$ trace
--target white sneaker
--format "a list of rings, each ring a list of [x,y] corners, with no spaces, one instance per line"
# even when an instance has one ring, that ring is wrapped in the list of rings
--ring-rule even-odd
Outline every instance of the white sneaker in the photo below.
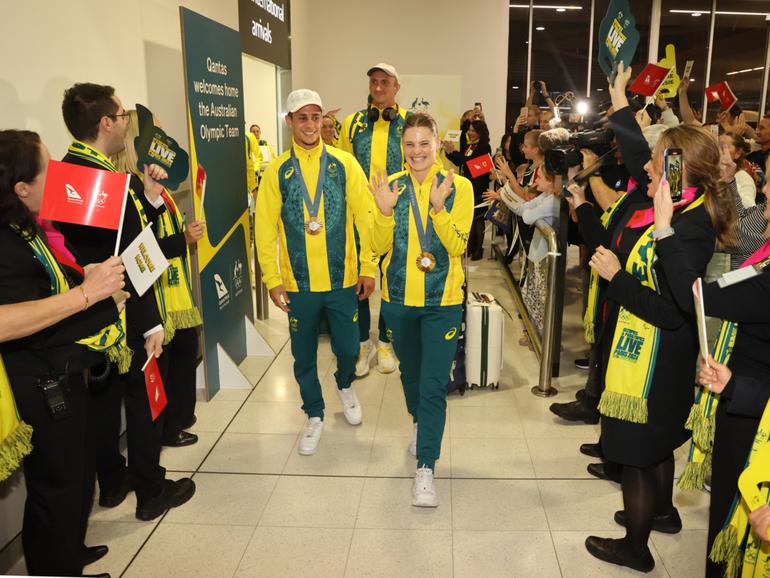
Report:
[[[394,372],[397,366],[397,360],[391,343],[386,343],[380,342],[377,348],[377,368],[380,373],[386,374]]]
[[[336,389],[343,406],[343,412],[347,422],[351,425],[359,425],[362,421],[362,409],[352,385],[348,388],[344,389]]]
[[[358,358],[356,363],[355,372],[356,377],[363,377],[369,374],[370,367],[370,359],[374,346],[371,340],[366,341],[361,343]]]
[[[299,455],[312,455],[316,452],[324,426],[323,420],[318,417],[314,417],[308,419],[301,438],[299,442],[298,451]]]
[[[437,507],[439,503],[434,484],[433,470],[426,467],[417,469],[412,490],[412,505],[418,507]]]
[[[416,458],[417,456],[417,441],[418,425],[415,421],[413,429],[413,437],[408,449],[410,455]]]

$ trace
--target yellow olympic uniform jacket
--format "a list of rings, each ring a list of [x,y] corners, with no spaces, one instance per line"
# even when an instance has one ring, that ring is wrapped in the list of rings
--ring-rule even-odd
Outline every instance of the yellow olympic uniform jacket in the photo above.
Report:
[[[381,113],[379,119],[374,122],[369,120],[366,109],[350,114],[344,121],[340,132],[338,148],[346,151],[354,155],[363,169],[367,178],[382,169],[386,170],[387,174],[391,175],[404,169],[404,156],[401,142],[404,124],[407,114],[405,109],[398,107],[398,116],[392,121],[383,120]]]
[[[256,243],[264,281],[269,290],[282,284],[287,291],[327,291],[350,287],[357,283],[360,257],[360,275],[374,277],[377,267],[377,261],[372,254],[371,243],[374,203],[363,172],[353,156],[333,147],[327,146],[326,170],[318,216],[324,225],[318,235],[309,234],[304,227],[309,215],[289,150],[283,153],[266,167],[258,191],[255,217]],[[318,145],[308,151],[293,142],[293,147],[311,199],[314,199],[319,175],[323,144],[319,139]],[[354,239],[354,223],[361,237],[361,253],[359,257]]]
[[[430,192],[434,176],[438,175],[439,183],[443,182],[447,172],[435,163],[424,181],[419,184],[408,170],[394,174],[389,179],[390,183],[396,182],[399,186],[399,197],[392,216],[386,217],[375,207],[374,229],[372,236],[372,246],[376,255],[386,255],[383,263],[382,298],[386,301],[407,306],[443,306],[461,304],[463,300],[462,288],[464,277],[462,258],[466,250],[469,232],[473,218],[473,204],[474,200],[472,184],[467,178],[455,174],[451,194],[447,197],[443,210],[437,214],[430,206]],[[434,255],[436,262],[435,268],[429,272],[420,271],[416,265],[418,257],[422,253],[407,186],[408,179],[412,182],[424,227],[429,219],[433,222],[433,231],[429,239],[428,251]]]

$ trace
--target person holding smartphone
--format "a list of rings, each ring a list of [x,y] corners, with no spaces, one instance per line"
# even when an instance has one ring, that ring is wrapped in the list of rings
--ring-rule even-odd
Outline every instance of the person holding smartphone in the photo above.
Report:
[[[345,418],[351,426],[362,423],[361,406],[352,387],[358,350],[358,302],[371,295],[378,261],[372,254],[370,242],[373,203],[363,171],[352,155],[323,143],[320,136],[323,116],[321,98],[314,90],[301,89],[290,92],[286,104],[286,121],[293,134],[292,147],[267,165],[258,192],[256,209],[257,229],[256,242],[263,278],[274,304],[288,315],[295,377],[299,385],[307,421],[297,449],[302,456],[315,454],[324,426],[324,402],[317,369],[317,350],[320,318],[324,313],[329,323],[333,351],[337,359],[336,383]],[[357,250],[353,232],[354,223],[360,237],[361,253]]]
[[[765,259],[770,253],[770,243],[766,242],[747,263],[760,265],[760,273],[752,278],[723,288],[716,282],[702,284],[705,314],[737,324],[732,352],[727,363],[718,363],[711,355],[707,361],[701,359],[698,381],[704,388],[703,395],[711,395],[715,404],[710,502],[707,549],[709,555],[718,534],[729,520],[737,489],[738,478],[743,470],[758,428],[762,413],[770,398],[770,357],[766,354],[770,349],[770,308],[760,305],[770,300],[770,270]],[[657,249],[661,264],[679,308],[694,315],[694,304],[691,287],[700,274],[694,267],[677,234],[670,234],[659,240]],[[667,187],[663,182],[655,195],[655,229],[670,230],[674,208]],[[712,578],[723,577],[724,565],[708,559],[706,576]],[[686,173],[690,175],[690,163],[685,163]],[[765,185],[765,194],[770,193],[770,185]]]
[[[694,269],[702,274],[713,252],[716,239],[728,243],[734,214],[731,200],[724,188],[718,186],[720,153],[715,141],[708,133],[693,127],[675,127],[663,133],[652,154],[628,105],[625,90],[632,71],[621,64],[610,92],[615,111],[610,120],[625,162],[636,183],[624,202],[616,205],[617,225],[610,235],[591,206],[585,203],[578,187],[572,187],[568,201],[575,208],[581,233],[589,247],[596,250],[589,263],[605,284],[601,354],[605,387],[600,403],[602,452],[607,459],[622,465],[622,487],[624,510],[617,512],[614,519],[627,530],[622,540],[589,536],[585,542],[589,553],[602,560],[649,573],[655,566],[647,543],[652,528],[673,533],[682,529],[679,514],[673,505],[674,451],[690,437],[684,425],[693,402],[692,376],[698,351],[694,320],[680,309],[654,253],[657,239],[676,233]],[[681,148],[687,177],[682,201],[678,206],[671,230],[655,230],[651,198],[663,176],[663,157],[666,148]]]

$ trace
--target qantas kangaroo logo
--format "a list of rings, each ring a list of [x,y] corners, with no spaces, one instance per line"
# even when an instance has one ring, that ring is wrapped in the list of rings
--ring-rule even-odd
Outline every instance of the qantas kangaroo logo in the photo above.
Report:
[[[68,184],[65,184],[68,202],[79,204],[83,204],[83,199],[74,187]]]

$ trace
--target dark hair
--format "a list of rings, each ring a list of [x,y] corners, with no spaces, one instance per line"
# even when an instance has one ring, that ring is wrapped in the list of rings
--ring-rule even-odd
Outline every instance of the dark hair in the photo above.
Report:
[[[260,126],[256,124],[252,124],[251,126],[250,124],[249,131],[250,131],[255,127],[259,128],[261,131],[261,127]]]
[[[0,135],[0,224],[5,226],[14,225],[18,227],[24,236],[30,238],[36,235],[36,223],[32,214],[16,193],[15,186],[18,182],[31,183],[42,170],[41,161],[41,139],[37,133],[24,130],[1,130]]]
[[[407,115],[406,120],[405,119],[402,135],[405,134],[407,129],[412,128],[417,128],[421,127],[430,129],[437,138],[438,136],[438,127],[436,121],[429,114],[421,112],[417,112]]]
[[[740,156],[736,161],[739,170],[747,155],[751,152],[751,148],[749,144],[743,136],[736,132],[727,131],[722,134],[731,138],[733,146],[740,152]]]
[[[659,107],[653,103],[649,103],[651,104],[646,105],[645,110],[650,118],[652,124],[657,124],[662,115],[662,111],[660,107]]]
[[[505,132],[501,138],[500,147],[501,150],[505,159],[508,160],[512,159],[511,147],[513,144],[513,134],[510,132]],[[506,139],[509,142],[506,146]]]
[[[120,109],[113,99],[114,93],[114,88],[110,86],[87,83],[78,83],[65,91],[62,103],[62,111],[64,122],[72,136],[79,140],[92,140],[97,137],[99,124],[102,117],[114,115]]]
[[[471,122],[471,125],[476,132],[479,136],[479,140],[478,142],[479,146],[489,145],[490,136],[488,128],[485,122],[481,120],[475,120]]]

